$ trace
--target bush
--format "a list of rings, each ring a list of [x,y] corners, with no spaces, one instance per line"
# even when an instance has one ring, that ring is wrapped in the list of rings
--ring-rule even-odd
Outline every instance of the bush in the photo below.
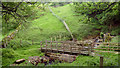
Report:
[[[7,58],[14,58],[16,55],[17,57],[17,55],[13,49],[9,49],[7,48],[8,49],[3,49],[2,52],[2,57]]]
[[[8,45],[7,47],[9,48],[13,48],[15,50],[22,47],[28,47],[30,44],[31,43],[24,40],[21,41],[21,43],[20,43],[20,39],[14,39],[16,40],[11,40]]]

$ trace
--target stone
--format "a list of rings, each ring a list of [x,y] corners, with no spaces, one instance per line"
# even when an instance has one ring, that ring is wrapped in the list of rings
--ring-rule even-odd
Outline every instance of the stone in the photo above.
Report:
[[[18,60],[17,60],[13,63],[18,64],[22,63],[26,60],[24,59],[20,59]]]

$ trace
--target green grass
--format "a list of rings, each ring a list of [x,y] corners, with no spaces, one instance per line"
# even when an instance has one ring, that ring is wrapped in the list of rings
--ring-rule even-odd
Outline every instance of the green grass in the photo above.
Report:
[[[62,35],[62,39],[66,34],[67,37],[61,40],[67,39],[66,40],[70,38],[70,34],[69,33],[66,29],[62,22],[50,13],[50,12],[48,9],[44,12],[41,11],[37,13],[40,15],[41,13],[45,15],[44,16],[40,16],[39,18],[32,21],[32,23],[29,23],[29,27],[28,27],[23,30],[24,29],[20,30],[20,31],[17,35],[16,39],[18,38],[26,40],[30,40],[39,41],[50,40],[50,37],[54,37],[60,35]],[[75,38],[79,39],[78,40],[82,39],[82,37],[86,36],[86,35],[91,33],[89,32],[93,29],[92,28],[91,26],[87,24],[83,24],[81,21],[79,22],[80,17],[82,20],[83,16],[82,15],[78,17],[76,16],[74,16],[74,12],[71,10],[74,8],[69,5],[66,5],[61,7],[55,8],[51,8],[53,9],[53,13],[54,12],[63,19],[65,20],[73,34]]]
[[[20,48],[16,50],[10,49],[11,48],[5,49],[3,49],[3,54],[4,52],[3,59],[5,59],[1,61],[3,61],[3,64],[4,66],[12,64],[15,60],[22,59],[23,58],[27,60],[30,56],[43,56],[44,54],[45,53],[41,53],[38,48],[40,48],[40,45],[32,45],[32,46]],[[55,62],[52,64],[47,66],[99,66],[100,61],[100,57],[98,56],[93,56],[95,57],[89,56],[87,56],[79,55],[74,62],[70,63],[61,63]],[[97,53],[100,55],[104,57],[104,66],[117,66],[118,64],[118,59],[119,61],[118,54],[110,53]],[[33,66],[33,65],[29,63],[27,62],[29,61],[25,61],[29,64],[26,65],[29,66]],[[26,67],[25,63],[25,62],[19,65],[20,66],[24,66],[25,65]],[[43,66],[44,64],[39,63],[38,66]]]
[[[100,64],[100,56],[96,56],[92,57],[93,56],[87,56],[79,55],[74,62],[70,63],[61,63],[50,65],[48,66],[99,66]],[[104,59],[103,64],[103,66],[118,66],[118,62],[119,58],[118,59],[118,54],[108,53],[100,53],[98,54],[104,57],[103,61]]]
[[[76,39],[81,40],[81,39],[89,34],[92,34],[92,30],[94,26],[89,24],[90,25],[83,23],[85,22],[81,20],[85,20],[85,17],[83,15],[77,16],[75,16],[75,12],[73,11],[74,7],[73,8],[72,4],[68,4],[66,5],[61,7],[53,8],[52,9],[54,13],[64,20],[65,20],[65,21],[73,34]]]
[[[2,62],[3,66],[10,66],[8,65],[13,64],[14,61],[20,59],[24,58],[24,60],[25,58],[27,63],[27,59],[31,56],[43,56],[44,54],[45,53],[41,53],[40,49],[39,51],[40,45],[30,45],[32,46],[20,48],[16,50],[14,50],[11,48],[7,48],[2,50],[3,55],[2,56],[2,60],[3,58]]]
[[[40,18],[33,20],[32,23],[30,23],[28,28],[23,30],[23,29],[16,35],[19,36],[15,38],[17,39],[18,37],[25,40],[31,39],[30,40],[38,41],[50,39],[51,35],[55,35],[53,36],[58,35],[60,35],[62,33],[67,33],[67,32],[63,24],[55,17],[48,11],[47,11],[45,15],[40,17]]]
[[[68,40],[70,38],[70,34],[68,32],[65,28],[62,22],[58,21],[60,20],[58,19],[49,12],[49,10],[43,11],[41,11],[37,10],[39,11],[37,17],[37,19],[32,20],[30,24],[26,23],[26,27],[22,27],[22,29],[17,33],[15,38],[10,42],[8,47],[5,49],[3,49],[3,64],[4,66],[12,64],[15,60],[23,58],[28,59],[28,57],[33,56],[40,56],[45,55],[39,51],[38,48],[40,48],[40,45],[29,45],[25,42],[27,42],[31,43],[32,41],[37,42],[48,40],[50,40],[50,37],[54,37],[62,34],[62,40]],[[65,6],[54,8],[51,9],[59,16],[63,19],[65,20],[73,34],[78,40],[83,39],[81,38],[91,33],[93,27],[91,25],[85,24],[82,27],[83,22],[78,20],[84,18],[84,16],[78,16],[80,17],[74,16],[74,12],[71,10],[74,8],[69,5],[65,5]],[[84,56],[80,56],[76,58],[78,59],[72,63],[61,63],[50,65],[53,66],[79,66],[77,65],[84,66],[95,66],[93,65],[99,66],[99,57]],[[107,56],[109,59],[107,59],[105,65],[119,65],[117,64],[118,58],[117,60],[117,55],[111,54],[104,54],[106,58]],[[20,46],[20,40],[22,40],[22,45],[23,47]],[[63,36],[66,35],[68,36],[65,39]],[[39,16],[39,15],[44,14],[43,16]],[[112,60],[109,60],[110,58]],[[29,64],[27,65],[32,65],[30,64]],[[11,47],[12,45],[12,49]],[[41,65],[40,63],[39,65]]]

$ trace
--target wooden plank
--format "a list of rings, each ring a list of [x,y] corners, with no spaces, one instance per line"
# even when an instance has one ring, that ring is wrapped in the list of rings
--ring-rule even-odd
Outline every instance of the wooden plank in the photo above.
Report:
[[[111,53],[120,54],[120,52],[110,51],[99,51],[95,50],[94,52],[107,52]]]
[[[102,44],[119,44],[120,42],[116,43],[110,42],[102,42]]]
[[[96,49],[101,49],[108,50],[108,49],[109,48],[93,48]],[[120,50],[120,49],[109,49],[109,50]]]

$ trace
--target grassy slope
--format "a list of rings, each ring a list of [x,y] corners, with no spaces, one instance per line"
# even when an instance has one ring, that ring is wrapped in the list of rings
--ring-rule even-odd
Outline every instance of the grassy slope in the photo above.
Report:
[[[42,13],[46,15],[40,17],[40,18],[33,20],[32,23],[30,23],[28,28],[20,30],[16,37],[13,41],[14,43],[14,41],[19,42],[19,39],[26,40],[24,41],[29,41],[33,40],[37,42],[42,41],[40,40],[45,40],[50,39],[48,38],[52,36],[55,35],[53,34],[58,35],[62,33],[65,34],[63,33],[68,33],[65,29],[64,25],[55,17],[48,11],[46,12],[38,12],[38,16],[39,15]],[[10,48],[4,49],[3,50],[3,51],[5,55],[5,57],[3,57],[3,65],[7,65],[12,64],[15,60],[23,58],[27,59],[30,56],[40,56],[44,54],[42,53],[37,49],[40,48],[40,45],[39,45],[26,46],[27,45],[28,44],[22,44],[27,47],[25,47],[16,49],[12,51]],[[65,20],[70,28],[70,29],[73,33],[77,33],[78,30],[78,33],[81,33],[77,35],[79,36],[77,37],[81,36],[80,37],[84,34],[85,34],[85,31],[83,30],[87,27],[85,26],[81,27],[83,26],[79,25],[83,23],[79,22],[78,21],[78,17],[73,16],[73,12],[71,10],[71,6],[67,5],[66,6],[55,8],[53,8],[53,11],[58,15]],[[87,57],[83,56],[79,56],[75,62],[71,63],[61,63],[52,65],[54,66],[67,66],[65,65],[69,66],[74,65],[74,66],[79,65],[83,66],[92,65],[94,65],[94,63],[97,65],[99,65],[99,57],[93,57],[85,56]],[[109,59],[113,59],[111,58],[114,57],[113,61],[113,65],[116,65],[116,61],[118,61],[116,59],[117,55],[115,55],[116,57],[113,56]],[[41,28],[39,29],[32,29],[34,28]],[[16,44],[16,46],[18,46],[21,44]],[[112,63],[108,61],[106,64],[107,66],[107,63]],[[92,63],[90,64],[90,61],[92,61]],[[84,33],[82,33],[80,32],[84,32]],[[86,31],[87,32],[90,30]],[[108,56],[110,56],[109,54]],[[59,11],[61,12],[58,12]]]
[[[48,11],[47,12],[43,12],[42,13],[46,15],[42,16],[40,16],[40,18],[33,20],[32,23],[31,23],[28,25],[29,27],[25,29],[21,29],[16,35],[17,35],[14,40],[11,41],[10,44],[13,45],[13,46],[15,50],[14,50],[11,52],[12,49],[11,48],[3,49],[4,55],[5,55],[7,56],[3,57],[3,65],[6,65],[4,66],[11,64],[16,60],[18,59],[25,58],[25,59],[29,57],[30,56],[37,56],[44,55],[37,49],[40,48],[40,45],[37,45],[27,46],[27,44],[21,44],[26,47],[21,48],[17,48],[20,47],[20,43],[19,42],[21,38],[23,40],[21,41],[25,40],[23,41],[29,41],[31,42],[33,40],[37,42],[49,39],[53,33],[53,35],[55,34],[59,35],[61,33],[67,33],[67,32],[63,24],[55,17]],[[11,55],[7,54],[10,52],[14,54]],[[42,12],[37,12],[39,13],[37,14],[42,14],[40,13]],[[25,42],[21,42],[23,43]],[[38,29],[39,28],[41,29]]]
[[[90,30],[91,31],[92,31],[92,27],[94,26],[83,23],[85,21],[81,21],[84,19],[85,20],[83,15],[77,16],[75,16],[75,14],[73,10],[75,8],[71,5],[73,4],[68,4],[66,5],[61,7],[53,8],[52,7],[53,12],[59,16],[61,18],[66,21],[67,24],[73,34],[76,39],[81,40],[82,38],[83,37],[84,37],[89,34],[91,34]]]
[[[55,17],[48,11],[47,11],[45,15],[40,17],[41,18],[35,19],[37,20],[31,21],[33,22],[29,24],[30,26],[26,29],[22,30],[18,33],[18,37],[19,37],[25,40],[29,40],[28,39],[36,41],[46,40],[50,38],[52,34],[57,34],[58,35],[62,33],[63,31],[63,33],[66,32],[67,32],[63,24]]]

